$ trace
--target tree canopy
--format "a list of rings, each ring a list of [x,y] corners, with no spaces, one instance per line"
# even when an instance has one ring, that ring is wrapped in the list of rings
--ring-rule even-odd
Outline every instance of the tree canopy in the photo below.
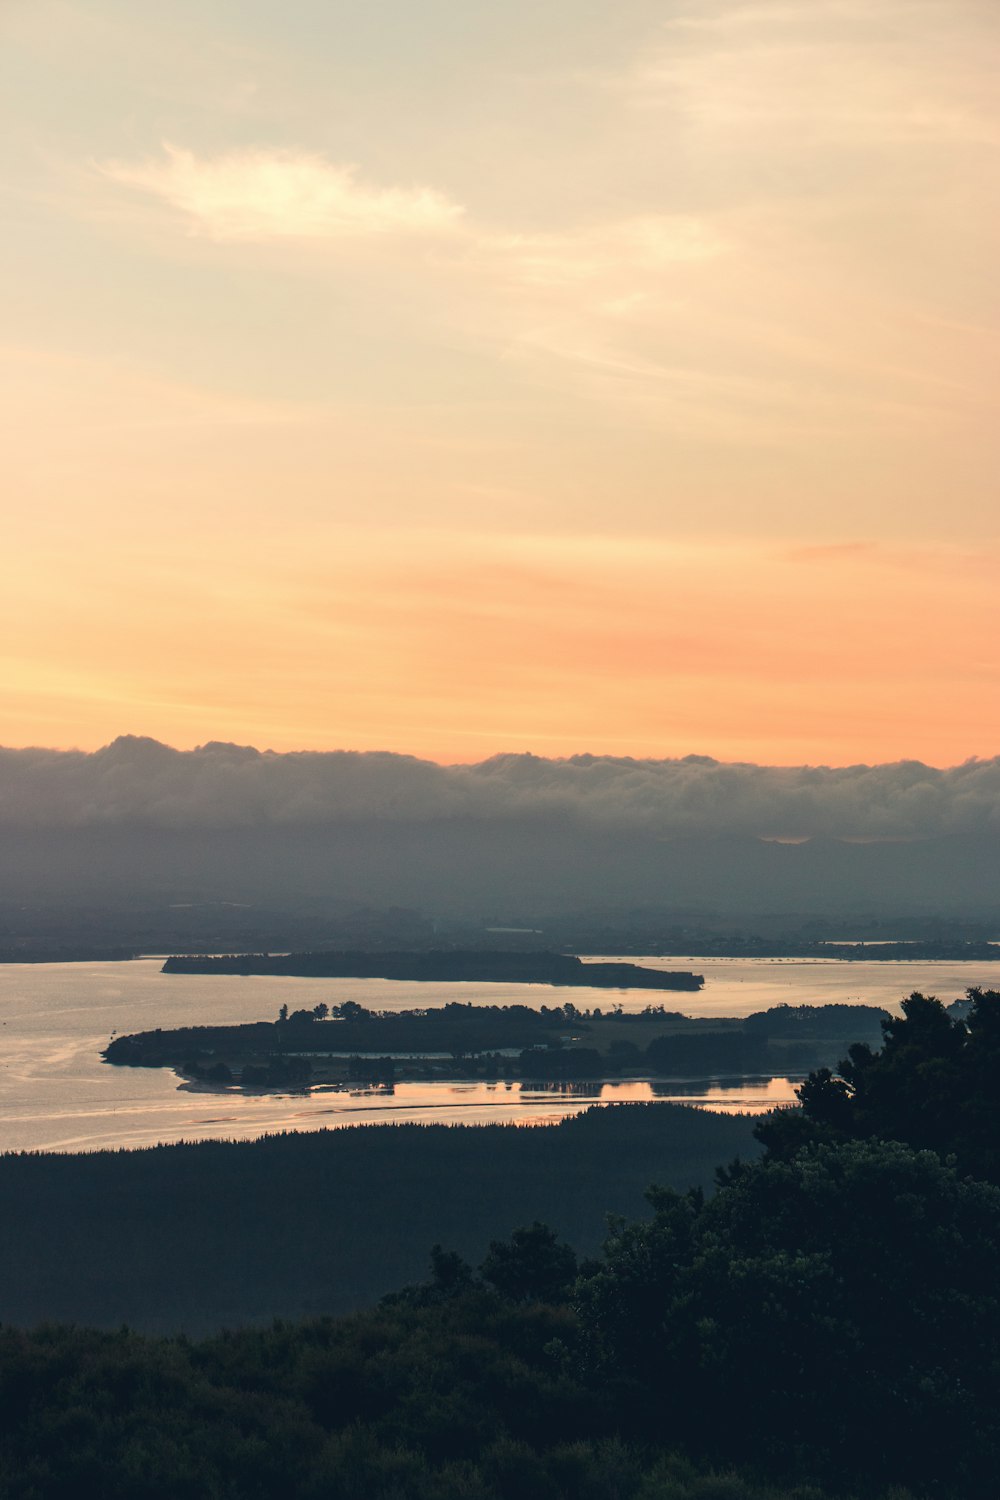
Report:
[[[967,1015],[952,1014],[935,998],[915,993],[902,1002],[902,1016],[882,1020],[883,1046],[877,1050],[855,1043],[835,1071],[825,1068],[812,1072],[800,1089],[801,1113],[778,1113],[764,1119],[755,1132],[773,1157],[788,1158],[805,1142],[876,1138],[903,1141],[954,1159],[960,1171],[995,1183],[1000,1182],[1000,1132],[997,1125],[997,1100],[1000,1095],[1000,991],[969,989]]]
[[[766,1160],[734,1170],[714,1198],[662,1190],[651,1193],[652,1220],[614,1224],[600,1265],[578,1283],[578,1305],[587,1352],[603,1379],[617,1383],[646,1426],[664,1427],[701,1447],[813,1475],[859,1463],[871,1479],[942,1482],[962,1471],[962,1495],[985,1494],[981,1481],[1000,1454],[996,1401],[1000,1371],[1000,1306],[995,1273],[1000,1260],[1000,1189],[963,1179],[935,1155],[896,1143],[852,1141],[803,1147],[789,1160]]]

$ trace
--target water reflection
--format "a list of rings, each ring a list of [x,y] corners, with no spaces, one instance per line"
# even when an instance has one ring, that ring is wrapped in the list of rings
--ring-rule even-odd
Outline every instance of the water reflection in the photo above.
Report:
[[[652,1085],[653,1097],[670,1102],[694,1104],[714,1112],[729,1113],[764,1113],[771,1109],[798,1104],[796,1090],[803,1080],[802,1074],[790,1077],[753,1078],[728,1078],[707,1083],[681,1080],[661,1081]]]
[[[599,1098],[603,1086],[592,1081],[561,1079],[563,1080],[542,1080],[526,1082],[520,1085],[523,1096],[574,1098],[583,1099]]]
[[[274,1131],[405,1120],[481,1123],[504,1120],[528,1125],[556,1120],[596,1104],[633,1101],[676,1101],[711,1110],[757,1112],[794,1101],[795,1078],[528,1083],[511,1080],[354,1084],[352,1093],[315,1088],[307,1095],[181,1089],[170,1071],[107,1067],[99,1059],[110,1033],[186,1025],[238,1023],[276,1014],[281,1002],[296,1007],[356,1000],[373,1009],[401,1009],[458,999],[485,1004],[574,1004],[581,1008],[621,1003],[626,1011],[640,1010],[650,1001],[648,992],[615,992],[469,983],[427,986],[393,981],[279,980],[265,976],[163,976],[156,960],[121,963],[0,965],[0,1150],[89,1150],[221,1137],[250,1138]],[[900,998],[915,990],[954,1000],[971,985],[993,986],[995,964],[907,961],[652,959],[637,956],[632,961],[654,967],[693,968],[707,977],[704,992],[678,996],[678,1008],[697,1016],[743,1016],[779,1003],[865,1002],[897,1010]]]
[[[302,1091],[275,1091],[265,1096],[256,1092],[248,1097],[256,1102],[305,1101],[316,1108],[296,1112],[297,1121],[321,1111],[325,1116],[354,1115],[373,1109],[380,1112],[388,1105],[393,1119],[402,1119],[411,1111],[434,1111],[444,1120],[456,1111],[501,1110],[515,1123],[532,1123],[541,1108],[547,1118],[561,1118],[592,1106],[625,1103],[677,1102],[715,1111],[757,1113],[797,1102],[795,1091],[802,1077],[756,1077],[712,1079],[633,1080],[619,1081],[565,1080],[529,1082],[510,1080],[440,1080],[360,1084],[355,1082],[314,1085],[305,1096]],[[247,1101],[246,1093],[236,1087],[224,1090],[227,1101]],[[205,1086],[182,1084],[178,1088],[206,1092]],[[558,1105],[558,1115],[550,1117],[551,1106]]]
[[[198,1093],[235,1112],[200,1117],[198,1127],[214,1127],[214,1134],[243,1135],[260,1132],[246,1129],[259,1113],[279,1118],[294,1129],[333,1128],[354,1124],[395,1122],[486,1123],[501,1121],[521,1125],[552,1123],[594,1106],[628,1103],[674,1102],[721,1113],[758,1113],[796,1103],[795,1091],[802,1077],[729,1077],[721,1079],[624,1080],[553,1080],[533,1082],[510,1080],[436,1080],[363,1084],[356,1082],[314,1085],[309,1091],[246,1092],[235,1086],[215,1091],[200,1083],[179,1085],[177,1092]]]

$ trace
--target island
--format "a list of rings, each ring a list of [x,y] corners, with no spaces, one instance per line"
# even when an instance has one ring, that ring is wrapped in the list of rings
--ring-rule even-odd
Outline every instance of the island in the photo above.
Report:
[[[365,1083],[387,1085],[406,1079],[518,1079],[535,1081],[636,1080],[803,1075],[814,1067],[834,1066],[854,1042],[878,1045],[887,1011],[862,1005],[778,1006],[745,1018],[692,1018],[652,1004],[637,1012],[578,1008],[571,1003],[536,1009],[521,1005],[494,1006],[453,1003],[421,1010],[375,1011],[351,1002],[291,1012],[283,1005],[277,1019],[239,1025],[197,1026],[143,1032],[113,1039],[101,1055],[115,1065],[172,1068],[185,1080],[213,1087],[280,1090]]]
[[[573,954],[537,951],[432,950],[403,952],[327,951],[284,954],[174,955],[165,960],[162,972],[169,974],[208,974],[400,980],[404,981],[539,984],[566,987],[699,991],[704,977],[687,971],[661,971],[626,962],[585,962]]]

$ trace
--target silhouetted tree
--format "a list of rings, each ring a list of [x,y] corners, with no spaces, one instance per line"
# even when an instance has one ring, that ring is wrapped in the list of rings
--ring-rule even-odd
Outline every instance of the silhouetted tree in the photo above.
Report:
[[[576,1254],[568,1245],[559,1242],[555,1234],[548,1226],[536,1221],[530,1226],[515,1230],[508,1241],[491,1241],[488,1252],[480,1268],[483,1279],[504,1296],[516,1301],[536,1300],[556,1303],[566,1299],[577,1274]]]
[[[438,1243],[431,1248],[431,1288],[440,1296],[452,1296],[471,1287],[473,1280],[472,1267],[456,1251],[445,1251]]]
[[[966,1018],[951,1015],[937,999],[915,993],[902,1002],[902,1017],[888,1017],[882,1022],[883,1044],[877,1051],[864,1044],[853,1044],[835,1072],[825,1068],[812,1072],[798,1091],[802,1116],[779,1112],[763,1119],[755,1132],[773,1158],[788,1159],[807,1141],[881,1138],[899,1140],[955,1158],[961,1169],[978,1177],[1000,1183],[1000,1129],[996,1102],[1000,1088],[1000,992],[978,989],[967,991],[971,1005]]]

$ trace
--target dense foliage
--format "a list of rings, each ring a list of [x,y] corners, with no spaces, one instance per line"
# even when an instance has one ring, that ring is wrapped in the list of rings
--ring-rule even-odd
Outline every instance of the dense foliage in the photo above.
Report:
[[[961,1171],[1000,1184],[1000,1131],[997,1120],[998,1081],[1000,1077],[1000,991],[969,989],[968,1003],[947,1009],[936,999],[915,993],[902,1002],[902,1017],[886,1017],[882,1023],[882,1046],[878,1051],[863,1043],[853,1044],[835,1072],[825,1068],[812,1073],[800,1090],[801,1113],[773,1115],[756,1132],[773,1157],[789,1156],[807,1142],[871,1139],[897,1139],[953,1157]]]
[[[472,1284],[448,1294],[441,1289],[346,1320],[246,1329],[201,1343],[59,1328],[0,1333],[0,1487],[5,1500],[74,1500],[91,1494],[109,1500],[359,1500],[823,1500],[828,1490],[770,1484],[680,1453],[651,1434],[620,1435],[622,1412],[616,1398],[565,1355],[578,1336],[571,1309],[501,1295],[491,1287]]]
[[[617,1225],[599,1266],[577,1289],[584,1338],[604,1376],[619,1382],[619,1398],[639,1421],[704,1450],[805,1474],[862,1472],[870,1479],[938,1485],[963,1496],[991,1494],[1000,1453],[996,1399],[1000,1386],[1000,1310],[995,1269],[1000,1262],[1000,1190],[983,1183],[963,1181],[931,1152],[917,1153],[898,1143],[855,1142],[807,1147],[789,1161],[765,1161],[730,1171],[727,1185],[707,1203],[700,1194],[653,1193],[653,1221]]]

